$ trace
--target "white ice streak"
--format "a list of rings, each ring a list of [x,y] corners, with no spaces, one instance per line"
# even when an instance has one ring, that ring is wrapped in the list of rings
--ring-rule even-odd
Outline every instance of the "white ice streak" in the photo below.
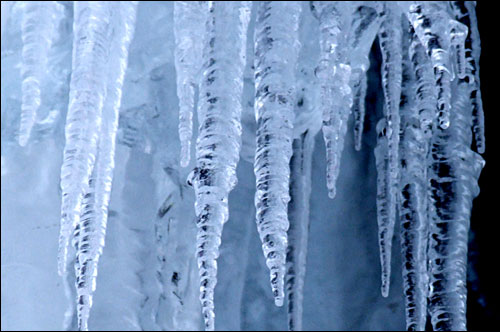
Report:
[[[298,1],[283,2],[265,1],[258,4],[255,31],[255,111],[257,123],[256,146],[254,169],[256,177],[256,190],[255,199],[257,226],[270,275],[271,286],[276,306],[282,306],[284,299],[284,283],[286,258],[288,221],[289,183],[290,171],[289,164],[292,152],[295,94],[295,70],[300,44],[298,38],[298,30],[301,5]]]
[[[223,225],[228,219],[228,195],[236,183],[236,168],[239,158],[241,135],[241,103],[243,84],[243,72],[245,65],[246,37],[250,14],[251,2],[210,2],[203,56],[203,76],[200,88],[200,98],[198,111],[199,129],[196,151],[196,166],[188,180],[194,187],[196,197],[195,210],[197,217],[197,254],[200,282],[200,297],[206,330],[214,330],[214,291],[216,283],[217,261]]]
[[[202,62],[202,55],[206,22],[208,11],[208,1],[174,1],[174,8],[175,64],[176,69],[177,85],[177,94],[179,101],[179,136],[181,143],[180,163],[182,167],[186,167],[190,163],[192,131],[192,120],[194,108],[195,94],[199,86]]]
[[[19,134],[19,143],[22,147],[26,145],[30,137],[32,129],[36,121],[37,112],[41,104],[41,90],[47,70],[48,54],[52,44],[57,35],[57,31],[58,25],[63,15],[63,6],[55,1],[27,1],[22,3],[22,39],[23,43],[22,54],[22,95],[21,114]]]
[[[65,130],[66,142],[61,173],[62,204],[61,209],[61,226],[59,242],[58,267],[59,275],[67,274],[68,249],[71,236],[80,218],[83,197],[88,190],[90,177],[93,169],[97,151],[98,138],[101,126],[101,116],[107,90],[107,67],[110,47],[112,11],[115,5],[110,2],[74,2],[74,30],[72,75],[70,85],[70,98]]]
[[[401,13],[395,3],[384,3],[381,26],[378,35],[382,56],[382,66],[381,71],[384,96],[384,107],[385,121],[380,123],[378,129],[383,130],[383,137],[380,137],[380,145],[376,148],[377,162],[377,197],[378,203],[377,216],[379,231],[379,239],[381,268],[382,272],[381,277],[382,281],[381,292],[384,297],[388,296],[390,283],[391,261],[391,252],[396,214],[396,208],[398,188],[399,168],[399,149],[400,121],[399,108],[401,92],[402,74],[402,34]]]

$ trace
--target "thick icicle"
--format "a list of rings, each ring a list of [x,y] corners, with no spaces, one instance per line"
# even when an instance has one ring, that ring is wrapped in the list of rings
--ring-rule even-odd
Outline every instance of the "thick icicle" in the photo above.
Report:
[[[303,299],[303,292],[306,268],[309,226],[309,202],[311,190],[311,181],[312,155],[314,148],[314,136],[307,131],[298,138],[293,141],[293,153],[290,163],[291,178],[290,179],[290,194],[291,198],[288,211],[290,222],[290,227],[288,232],[289,244],[287,250],[287,266],[286,283],[288,306],[288,329],[291,331],[302,331]]]
[[[453,70],[451,64],[449,51],[452,47],[461,49],[460,53],[464,54],[464,44],[467,33],[467,27],[464,25],[452,19],[448,11],[448,2],[432,1],[434,2],[414,2],[410,3],[400,2],[404,9],[407,9],[406,14],[408,18],[432,62],[434,68],[435,82],[437,89],[438,115],[438,120],[439,126],[443,129],[448,128],[450,124],[451,90],[450,84],[454,77]],[[458,75],[463,77],[463,73],[458,72]]]
[[[352,19],[349,39],[350,53],[350,64],[352,69],[351,82],[351,86],[353,90],[353,102],[352,109],[354,120],[354,134],[355,148],[358,152],[361,148],[361,141],[364,127],[365,109],[365,101],[367,86],[367,80],[366,73],[370,65],[369,58],[369,54],[380,24],[380,18],[378,12],[380,5],[375,3],[375,8],[367,5],[360,6],[354,11]]]
[[[113,19],[113,40],[111,46],[108,70],[107,93],[102,116],[102,124],[99,137],[97,157],[89,183],[89,189],[84,199],[84,206],[80,221],[77,226],[75,238],[76,254],[76,262],[75,266],[77,282],[77,314],[78,326],[80,330],[88,330],[88,320],[91,307],[93,294],[96,286],[97,268],[98,262],[104,246],[110,196],[113,176],[115,145],[124,76],[127,66],[128,50],[134,31],[137,3],[133,1],[121,1],[116,9]]]
[[[468,92],[468,84],[461,80],[454,90],[450,129],[446,130],[438,129],[433,138],[431,154],[431,164],[429,169],[430,183],[429,189],[430,201],[429,212],[431,220],[429,242],[429,264],[430,278],[429,311],[434,331],[466,330],[466,278],[468,234],[472,201],[479,193],[477,181],[485,161],[481,157],[470,149],[472,138],[470,128],[472,124],[472,107]]]
[[[481,93],[480,87],[479,68],[479,61],[481,49],[480,41],[474,2],[470,1],[453,1],[452,6],[456,19],[465,25],[469,28],[469,33],[465,42],[465,53],[467,65],[471,75],[469,78],[470,96],[473,107],[472,127],[474,135],[477,151],[484,154],[485,148],[484,123],[484,116]]]
[[[256,185],[255,201],[257,225],[267,266],[270,270],[271,286],[276,306],[282,306],[284,299],[284,284],[286,257],[288,221],[289,183],[290,170],[289,164],[292,153],[295,89],[295,68],[299,50],[298,29],[301,4],[297,1],[283,2],[265,1],[258,4],[255,32],[255,89],[256,93],[255,110],[257,122],[255,165]]]
[[[383,158],[379,157],[379,161],[387,160],[386,167],[377,169],[378,185],[383,185],[378,190],[377,197],[381,205],[378,209],[378,215],[380,255],[382,272],[382,281],[381,292],[384,297],[388,297],[390,282],[391,260],[391,252],[396,213],[399,171],[399,159],[398,154],[399,144],[400,118],[399,111],[402,77],[402,37],[401,14],[396,5],[386,2],[383,9],[381,26],[378,35],[383,60],[381,69],[382,75],[382,84],[385,103],[384,107],[385,119],[385,137],[387,141],[387,149],[383,148],[378,149],[378,155],[386,152],[387,156]]]
[[[401,224],[401,248],[403,264],[403,283],[406,305],[406,325],[408,330],[415,331],[424,331],[426,326],[427,310],[428,278],[427,266],[428,220],[427,207],[428,203],[427,186],[427,163],[430,140],[430,132],[425,115],[429,106],[433,112],[436,106],[433,90],[434,85],[432,65],[419,41],[412,29],[405,40],[410,39],[409,58],[404,56],[403,87],[401,102],[401,114],[402,130],[400,156],[401,160],[400,181],[399,213]],[[418,91],[415,97],[414,91]]]
[[[88,191],[89,179],[93,169],[97,151],[97,144],[101,123],[102,110],[106,94],[107,68],[109,54],[111,31],[111,20],[113,4],[109,2],[82,2],[74,2],[74,31],[72,75],[70,86],[70,99],[65,131],[66,141],[61,176],[62,202],[61,209],[61,226],[59,242],[58,271],[60,275],[64,275],[67,271],[68,249],[73,230],[79,221],[83,196]]]
[[[335,185],[340,169],[340,160],[344,146],[344,139],[347,129],[347,122],[353,101],[350,84],[351,70],[347,56],[349,52],[347,38],[349,25],[346,20],[351,16],[352,6],[346,2],[313,1],[311,4],[314,15],[318,18],[320,26],[320,60],[315,72],[320,84],[321,108],[323,116],[323,125],[322,129],[326,147],[327,163],[327,186],[330,198],[334,198],[336,193]]]
[[[28,1],[23,3],[22,32],[23,47],[22,52],[22,95],[21,115],[19,137],[19,144],[24,147],[29,140],[33,126],[36,120],[37,112],[41,104],[41,87],[47,69],[48,53],[50,49],[57,32],[57,26],[63,14],[62,5],[55,1]]]
[[[210,2],[207,24],[207,34],[204,47],[203,76],[200,88],[200,98],[198,116],[200,125],[196,151],[197,159],[196,167],[188,180],[194,187],[196,198],[195,208],[197,216],[197,252],[200,281],[200,297],[206,330],[214,330],[214,289],[216,284],[217,262],[223,225],[228,220],[228,195],[236,183],[236,168],[239,158],[241,135],[241,103],[243,84],[243,71],[245,66],[246,36],[250,14],[251,2]]]
[[[199,85],[200,77],[200,71],[202,63],[203,42],[205,31],[205,26],[208,10],[208,1],[174,1],[174,31],[176,47],[175,48],[175,63],[177,79],[177,93],[179,101],[179,136],[181,143],[180,165],[185,168],[190,162],[192,131],[192,120],[194,108],[195,92]]]

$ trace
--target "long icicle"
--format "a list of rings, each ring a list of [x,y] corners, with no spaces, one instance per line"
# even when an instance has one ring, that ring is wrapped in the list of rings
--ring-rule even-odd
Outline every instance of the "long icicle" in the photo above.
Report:
[[[108,213],[108,206],[111,192],[114,164],[115,145],[123,83],[127,66],[128,50],[134,31],[137,5],[136,1],[123,1],[116,4],[120,7],[115,10],[116,15],[113,19],[114,34],[110,54],[110,60],[108,68],[107,94],[103,110],[103,119],[99,137],[97,158],[89,183],[89,190],[84,199],[84,208],[77,229],[79,237],[75,236],[76,256],[76,262],[75,266],[77,282],[77,312],[78,326],[80,330],[88,330],[88,320],[92,303],[93,294],[95,290],[99,259],[102,253],[104,245]]]
[[[320,25],[320,60],[316,72],[320,87],[321,105],[320,105],[323,116],[323,125],[322,129],[326,147],[327,163],[327,185],[329,198],[334,198],[336,194],[335,184],[340,170],[340,160],[344,146],[344,140],[347,129],[347,122],[353,101],[350,84],[351,70],[347,56],[348,51],[347,32],[349,25],[346,21],[350,15],[349,10],[351,8],[349,3],[339,2],[313,1],[311,4],[314,15],[318,18]]]
[[[351,79],[351,85],[353,92],[353,101],[352,110],[354,121],[354,145],[356,150],[360,152],[362,141],[362,136],[364,127],[365,109],[365,100],[367,88],[367,78],[366,73],[370,67],[369,54],[380,24],[380,17],[378,12],[380,6],[378,3],[374,3],[375,8],[367,5],[360,6],[354,11],[350,31],[349,41],[350,53],[349,57],[352,70]]]
[[[246,36],[250,15],[251,2],[210,2],[204,53],[203,78],[200,88],[199,119],[199,135],[197,141],[197,163],[188,181],[193,184],[196,197],[195,209],[197,217],[197,253],[200,282],[200,297],[206,330],[214,330],[214,291],[216,283],[217,265],[223,225],[228,219],[228,195],[236,183],[236,168],[239,158],[241,135],[241,101],[243,85],[243,71],[245,66]]]
[[[23,47],[22,52],[22,96],[21,115],[19,137],[19,144],[24,147],[29,140],[33,126],[36,122],[37,112],[41,104],[41,88],[47,69],[48,53],[57,34],[57,26],[63,15],[62,5],[55,1],[28,1],[23,3],[22,32]]]
[[[427,312],[428,279],[427,263],[428,231],[428,218],[427,207],[428,203],[427,186],[427,164],[432,126],[432,121],[429,125],[427,115],[430,111],[435,114],[436,102],[433,89],[434,83],[432,66],[418,38],[411,27],[406,39],[409,44],[409,57],[404,57],[403,88],[401,110],[402,119],[400,187],[399,212],[400,222],[403,281],[405,298],[406,328],[411,331],[425,331]]]
[[[110,45],[112,6],[110,2],[82,2],[74,2],[74,33],[72,74],[70,86],[70,99],[65,132],[66,139],[61,176],[62,201],[61,210],[61,226],[59,242],[58,265],[58,274],[63,275],[67,274],[68,249],[73,230],[79,222],[83,196],[88,190],[89,180],[94,166],[97,150],[97,143],[101,125],[102,110],[106,95],[107,69]]]
[[[429,240],[429,264],[430,278],[429,311],[434,331],[452,331],[466,330],[466,282],[468,234],[472,201],[479,193],[477,181],[484,163],[480,155],[471,150],[472,137],[470,129],[472,125],[472,105],[467,92],[469,88],[466,82],[460,81],[455,88],[453,99],[451,125],[447,130],[438,128],[433,138],[431,154],[429,194],[431,198],[429,212],[431,218]]]
[[[289,163],[292,153],[295,94],[295,80],[294,73],[299,50],[298,29],[301,5],[298,1],[282,2],[265,1],[258,4],[255,33],[255,87],[256,95],[255,110],[257,122],[255,165],[256,185],[255,201],[257,225],[267,266],[270,271],[271,286],[276,306],[282,306],[284,299],[284,283],[286,258],[288,221],[289,183],[290,170]]]
[[[174,31],[176,47],[175,48],[175,63],[177,79],[177,93],[179,101],[179,136],[181,143],[180,163],[182,167],[187,167],[190,161],[192,132],[192,120],[194,108],[195,94],[200,82],[204,33],[208,10],[208,1],[174,1]]]
[[[288,211],[290,222],[290,227],[288,233],[289,243],[287,251],[287,272],[286,277],[288,324],[289,331],[302,331],[303,301],[303,293],[306,270],[306,264],[308,244],[309,224],[309,202],[311,191],[312,154],[314,149],[314,136],[307,131],[293,141],[293,155],[290,162],[291,175],[290,184],[290,194],[291,198]]]
[[[387,149],[380,149],[379,153],[386,152],[387,166],[382,173],[377,172],[378,186],[385,182],[378,192],[378,198],[384,207],[378,209],[379,241],[381,266],[382,272],[381,276],[382,282],[381,291],[383,296],[387,297],[389,292],[391,268],[391,253],[396,213],[399,171],[399,139],[400,123],[399,108],[402,78],[402,37],[401,14],[396,5],[391,3],[384,3],[381,26],[378,35],[382,56],[382,85],[384,94],[385,130],[385,136],[387,140]]]

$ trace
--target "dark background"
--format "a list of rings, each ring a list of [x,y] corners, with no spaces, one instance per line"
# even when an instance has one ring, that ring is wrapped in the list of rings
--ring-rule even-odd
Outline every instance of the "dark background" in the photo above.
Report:
[[[500,38],[498,37],[500,17],[494,17],[496,11],[494,5],[494,1],[478,1],[476,7],[482,50],[480,62],[480,75],[485,117],[486,152],[482,157],[487,161],[479,179],[480,195],[474,200],[471,221],[471,230],[469,234],[468,304],[467,313],[469,330],[491,328],[500,324],[500,315],[498,311],[498,300],[500,285],[500,275],[498,271],[500,260],[500,233],[498,209],[500,209],[500,203],[495,200],[498,195],[497,188],[498,178],[495,174],[499,168],[497,155],[498,151],[496,144],[494,125],[498,122],[498,110],[495,106],[495,93],[499,98],[498,79],[495,74],[498,64],[493,63],[500,61],[500,57],[495,51]]]

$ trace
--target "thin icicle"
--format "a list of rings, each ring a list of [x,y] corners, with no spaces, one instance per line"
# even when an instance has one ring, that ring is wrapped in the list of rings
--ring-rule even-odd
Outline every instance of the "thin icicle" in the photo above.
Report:
[[[113,4],[109,2],[82,2],[74,2],[74,31],[72,75],[70,86],[70,99],[66,125],[66,144],[64,150],[64,156],[61,174],[62,203],[61,208],[61,226],[59,242],[58,265],[58,273],[63,276],[67,271],[68,249],[73,230],[79,221],[83,196],[88,190],[89,180],[96,159],[98,137],[101,125],[102,110],[106,96],[107,68],[110,44],[111,26],[111,20]]]
[[[291,175],[290,184],[290,194],[291,198],[288,211],[290,222],[290,227],[288,232],[289,244],[287,250],[287,265],[286,284],[288,304],[288,329],[291,331],[302,331],[303,301],[303,293],[306,270],[306,265],[309,228],[309,202],[311,190],[311,181],[312,155],[314,148],[314,136],[307,131],[293,141],[293,155],[290,162]]]
[[[430,136],[427,125],[422,125],[421,121],[423,110],[428,104],[435,108],[435,97],[427,84],[430,80],[430,88],[433,86],[432,66],[412,28],[405,38],[411,44],[409,50],[409,57],[404,56],[403,61],[404,65],[401,104],[401,116],[402,130],[400,154],[400,180],[399,213],[401,225],[401,250],[403,262],[403,283],[406,305],[406,322],[407,330],[414,331],[425,331],[427,311],[428,280],[427,265],[428,221],[427,206],[428,202],[427,189],[427,163],[430,140]]]
[[[205,29],[205,25],[208,11],[208,1],[174,1],[174,33],[176,46],[175,49],[175,63],[177,79],[177,93],[179,101],[179,136],[181,143],[180,165],[185,168],[190,162],[192,131],[192,119],[194,109],[195,93],[199,85]]]
[[[24,147],[29,140],[33,126],[36,120],[37,112],[41,104],[41,88],[47,69],[48,53],[57,34],[57,27],[62,17],[63,13],[62,5],[55,1],[28,1],[23,3],[22,32],[23,47],[22,52],[22,97],[21,114],[19,138],[19,144]]]
[[[239,158],[241,135],[241,103],[243,84],[243,71],[245,66],[246,36],[250,15],[251,2],[210,2],[204,53],[203,77],[200,89],[200,99],[198,115],[200,127],[197,142],[197,164],[188,181],[193,184],[196,196],[195,211],[196,211],[198,232],[197,239],[197,253],[200,282],[200,297],[206,330],[214,330],[214,291],[216,283],[217,261],[223,225],[228,220],[228,195],[236,183],[236,168]]]
[[[365,100],[367,88],[367,80],[366,73],[362,72],[359,72],[354,75],[359,76],[359,79],[353,81],[352,86],[354,91],[353,96],[353,103],[352,110],[354,118],[354,145],[356,150],[361,151],[362,137],[364,127],[365,109]]]
[[[399,107],[401,91],[402,75],[402,37],[401,14],[396,5],[389,3],[385,3],[383,8],[381,25],[378,35],[383,61],[381,70],[382,74],[382,85],[384,94],[385,134],[387,141],[387,149],[379,149],[379,154],[386,153],[387,166],[382,169],[382,173],[377,172],[378,184],[383,186],[378,189],[378,198],[382,206],[378,210],[379,239],[382,274],[382,281],[381,292],[384,297],[388,296],[390,283],[391,261],[391,252],[396,213],[399,171],[399,156],[398,158],[400,122]]]
[[[407,9],[406,14],[408,18],[432,62],[434,69],[435,81],[437,89],[438,115],[438,120],[439,126],[443,129],[448,128],[450,124],[451,90],[450,84],[454,77],[453,70],[451,63],[449,50],[453,47],[459,47],[464,52],[463,45],[467,31],[467,27],[460,23],[452,19],[448,12],[448,2],[432,1],[434,2],[418,2],[408,3],[400,2],[403,8]]]
[[[351,26],[349,40],[350,52],[349,57],[352,70],[351,81],[351,86],[353,90],[353,102],[352,109],[354,120],[354,134],[355,148],[358,152],[361,148],[361,143],[364,126],[365,110],[365,101],[367,86],[367,80],[366,73],[370,65],[369,58],[369,54],[380,24],[380,17],[377,11],[380,7],[378,3],[374,3],[376,8],[366,5],[360,6],[354,11]]]
[[[453,108],[451,127],[446,131],[439,128],[433,138],[431,154],[432,162],[429,169],[430,180],[429,193],[431,199],[429,210],[431,218],[429,240],[430,287],[429,300],[429,311],[431,318],[431,322],[435,331],[466,330],[466,282],[468,234],[472,201],[480,193],[477,181],[485,161],[481,157],[470,149],[472,138],[470,128],[472,124],[472,106],[469,97],[467,83],[462,81],[456,86],[453,98]]]
[[[256,93],[255,110],[257,122],[256,149],[254,168],[256,179],[256,188],[255,201],[257,225],[267,266],[270,270],[271,286],[276,306],[282,306],[284,299],[284,284],[288,226],[289,179],[290,173],[289,164],[292,152],[295,94],[295,68],[299,50],[298,31],[301,3],[296,1],[284,2],[265,1],[258,4],[255,32],[255,89]]]
[[[88,330],[88,320],[91,307],[93,294],[95,290],[98,264],[99,258],[102,253],[104,245],[108,213],[108,207],[110,196],[113,176],[115,145],[124,76],[127,66],[128,50],[134,31],[137,3],[133,1],[118,2],[120,8],[115,8],[116,17],[113,17],[113,38],[108,69],[107,94],[102,113],[102,124],[99,136],[97,157],[89,183],[89,190],[84,199],[84,207],[80,221],[76,227],[80,237],[75,236],[76,256],[77,300],[77,308],[78,326],[80,330]]]
[[[349,25],[346,20],[351,16],[352,7],[349,3],[341,2],[313,1],[311,4],[313,12],[320,22],[320,60],[316,72],[320,87],[321,105],[320,105],[323,116],[323,125],[322,129],[326,147],[327,163],[327,186],[330,198],[334,198],[336,193],[335,185],[340,169],[340,160],[344,146],[344,139],[347,129],[347,122],[353,101],[350,84],[351,70],[347,56],[349,51],[347,37]]]
[[[472,119],[473,121],[472,125],[477,151],[484,154],[485,148],[484,123],[484,116],[481,93],[480,87],[479,68],[479,61],[481,49],[480,41],[474,2],[470,1],[455,1],[451,3],[455,14],[455,18],[465,25],[469,28],[469,33],[465,42],[465,55],[468,68],[471,72],[469,78],[470,96],[473,107]]]

